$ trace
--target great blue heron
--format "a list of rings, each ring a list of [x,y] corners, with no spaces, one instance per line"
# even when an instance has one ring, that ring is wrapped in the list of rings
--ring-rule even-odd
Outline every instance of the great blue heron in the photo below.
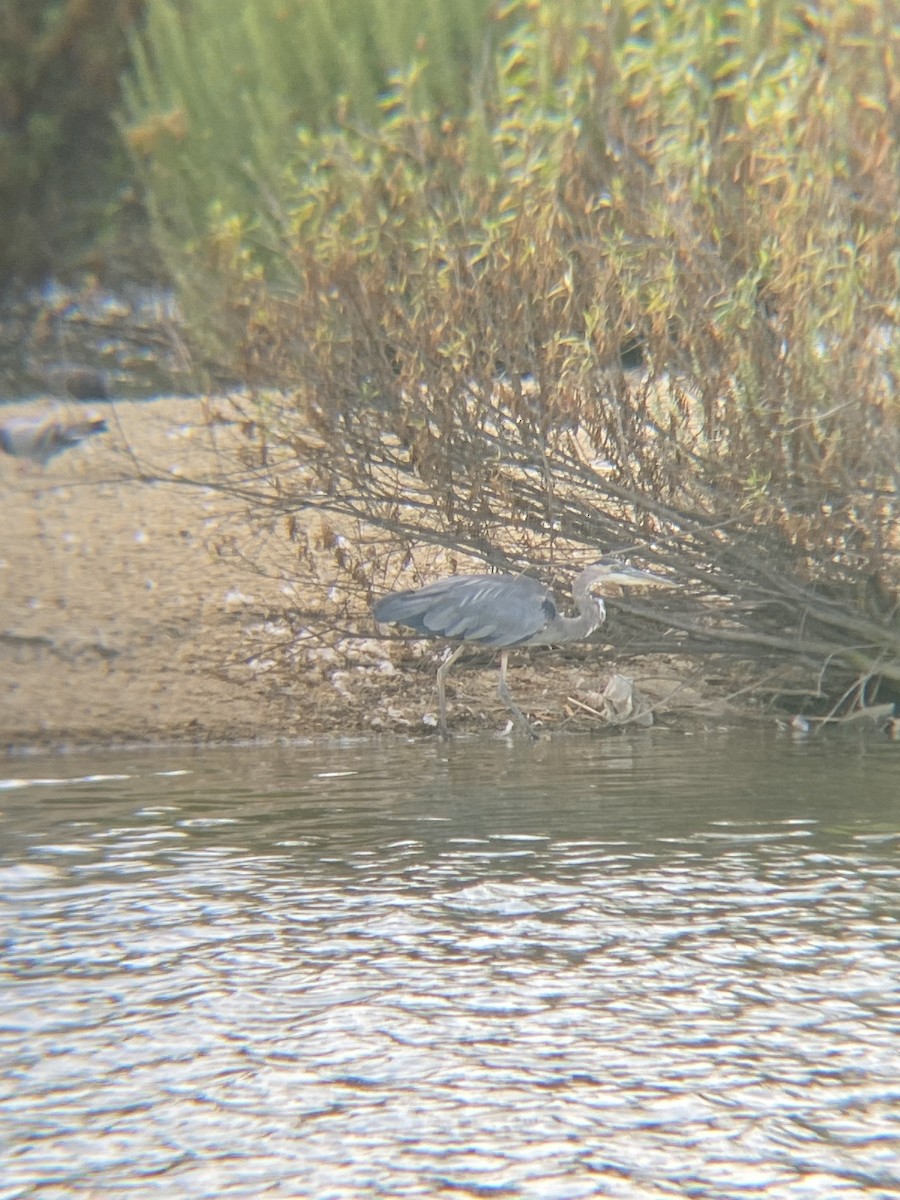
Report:
[[[0,425],[0,449],[14,457],[27,459],[44,467],[51,458],[65,450],[75,446],[89,436],[107,431],[108,427],[106,420],[101,417],[75,421],[66,420],[52,415],[40,417],[10,417]]]
[[[448,737],[445,688],[447,675],[467,644],[473,643],[501,649],[499,694],[517,725],[531,737],[538,736],[512,698],[506,681],[509,649],[522,646],[559,644],[585,639],[605,621],[606,611],[603,599],[593,594],[593,588],[603,584],[634,586],[673,586],[669,579],[636,569],[616,559],[605,557],[583,569],[573,581],[572,596],[579,615],[572,617],[559,614],[554,597],[547,587],[531,577],[505,574],[471,574],[448,577],[418,589],[395,592],[377,600],[373,610],[377,622],[402,624],[426,636],[443,637],[461,642],[436,672],[441,735]]]

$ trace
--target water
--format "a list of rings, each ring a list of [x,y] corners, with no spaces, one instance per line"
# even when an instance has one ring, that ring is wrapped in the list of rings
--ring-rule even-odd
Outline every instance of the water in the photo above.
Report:
[[[21,761],[0,795],[0,899],[4,945],[0,999],[0,1200],[145,1197],[700,1197],[883,1197],[900,1195],[900,805],[898,747],[654,733],[632,741],[558,738],[531,745],[480,740],[250,751],[173,752]]]

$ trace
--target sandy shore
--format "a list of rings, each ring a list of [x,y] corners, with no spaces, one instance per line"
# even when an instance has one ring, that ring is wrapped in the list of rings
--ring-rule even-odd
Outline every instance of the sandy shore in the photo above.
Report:
[[[241,518],[229,502],[212,490],[121,481],[135,470],[130,448],[139,449],[142,464],[150,469],[210,477],[235,434],[229,426],[209,426],[197,399],[172,399],[98,406],[90,411],[108,418],[110,431],[56,458],[45,469],[0,455],[0,489],[4,525],[0,550],[0,744],[6,748],[93,743],[252,738],[266,733],[301,734],[303,722],[240,662],[242,633],[275,603],[277,587],[223,552],[230,527]],[[40,405],[6,405],[1,416],[43,411]],[[81,418],[88,407],[72,405],[65,412]]]

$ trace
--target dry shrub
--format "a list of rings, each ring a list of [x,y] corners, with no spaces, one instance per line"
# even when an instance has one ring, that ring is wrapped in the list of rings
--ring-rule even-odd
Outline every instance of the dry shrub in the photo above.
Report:
[[[774,2],[759,6],[717,5],[711,45],[702,42],[703,18],[659,6],[672,28],[652,37],[635,5],[608,6],[629,19],[631,35],[611,43],[608,25],[548,26],[538,6],[501,63],[495,100],[463,118],[424,114],[397,89],[380,130],[323,135],[308,158],[284,229],[282,282],[275,288],[248,271],[237,275],[243,369],[281,394],[258,407],[267,473],[257,492],[258,506],[293,511],[312,505],[348,515],[385,536],[348,574],[358,591],[393,583],[422,542],[503,566],[564,562],[627,545],[707,595],[706,604],[667,609],[664,620],[690,634],[691,644],[800,663],[813,691],[826,679],[832,695],[863,702],[900,684],[897,511],[900,254],[896,243],[898,90],[884,50],[893,33],[857,29],[852,14],[878,6],[835,6],[831,22]],[[315,481],[291,484],[299,462]],[[852,43],[858,54],[851,66],[840,57]]]

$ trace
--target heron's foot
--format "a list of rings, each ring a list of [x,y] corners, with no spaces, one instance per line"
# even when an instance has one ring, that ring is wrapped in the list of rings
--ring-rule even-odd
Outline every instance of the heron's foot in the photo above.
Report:
[[[501,737],[509,736],[515,729],[524,735],[531,741],[539,740],[540,735],[537,731],[520,710],[514,711],[510,710],[512,715],[505,728],[498,736]]]
[[[495,732],[494,737],[498,740],[509,738],[517,732],[527,735],[529,741],[535,741],[539,739],[540,735],[528,722],[525,727],[511,719],[507,721],[504,728]]]
[[[436,716],[434,713],[426,712],[422,719],[423,724],[433,730],[437,731],[443,741],[449,740],[450,736],[445,715]]]
[[[502,670],[498,690],[499,697],[503,702],[517,728],[532,740],[537,740],[538,735],[522,711],[512,698],[505,680]]]
[[[508,709],[514,725],[520,733],[536,742],[538,735],[526,715],[512,698],[502,682],[500,682],[500,698]]]

